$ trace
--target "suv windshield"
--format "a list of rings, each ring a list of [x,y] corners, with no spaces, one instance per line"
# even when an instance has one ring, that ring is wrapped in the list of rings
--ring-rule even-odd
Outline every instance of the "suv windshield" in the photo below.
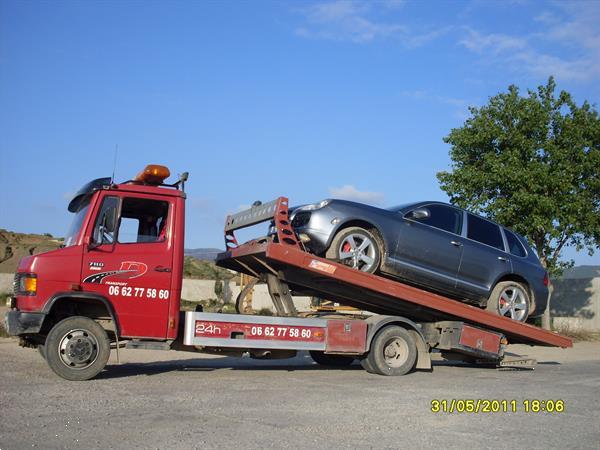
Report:
[[[78,236],[84,219],[88,210],[90,203],[90,197],[81,202],[78,208],[75,212],[75,215],[65,237],[64,246],[67,247],[74,245]]]

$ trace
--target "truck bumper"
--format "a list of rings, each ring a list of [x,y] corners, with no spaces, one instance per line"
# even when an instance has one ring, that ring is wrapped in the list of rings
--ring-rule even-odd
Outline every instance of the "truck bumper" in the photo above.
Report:
[[[46,315],[43,313],[38,313],[17,311],[13,310],[14,311],[8,311],[5,315],[5,327],[8,334],[12,336],[17,336],[25,334],[34,334],[39,333]]]

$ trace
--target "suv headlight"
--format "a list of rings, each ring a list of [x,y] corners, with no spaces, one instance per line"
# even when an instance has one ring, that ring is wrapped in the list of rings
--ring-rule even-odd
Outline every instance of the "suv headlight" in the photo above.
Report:
[[[320,209],[328,205],[331,201],[330,199],[326,199],[316,204],[310,204],[303,207],[300,209],[307,211],[312,211]]]
[[[14,281],[14,296],[35,296],[37,293],[37,275],[33,273],[16,273]]]

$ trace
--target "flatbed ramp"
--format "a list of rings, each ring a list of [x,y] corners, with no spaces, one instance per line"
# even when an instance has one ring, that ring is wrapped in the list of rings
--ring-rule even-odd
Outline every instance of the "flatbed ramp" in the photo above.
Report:
[[[265,275],[272,275],[289,285],[290,289],[299,294],[325,298],[377,314],[402,316],[417,322],[461,321],[481,328],[502,333],[509,342],[544,346],[573,347],[570,339],[553,332],[491,313],[479,308],[384,277],[359,271],[333,261],[318,257],[303,250],[289,223],[286,198],[281,197],[253,214],[230,216],[225,228],[228,251],[217,256],[217,265],[263,279]],[[274,220],[277,225],[276,236],[256,240],[240,245],[235,241],[232,230],[256,224],[269,219]]]

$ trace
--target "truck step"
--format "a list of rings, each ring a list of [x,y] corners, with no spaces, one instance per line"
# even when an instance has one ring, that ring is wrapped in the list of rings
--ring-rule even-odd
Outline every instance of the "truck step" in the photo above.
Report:
[[[151,341],[131,340],[126,343],[125,348],[130,349],[135,349],[158,350],[170,350],[171,346],[171,341],[162,342],[156,341]]]

